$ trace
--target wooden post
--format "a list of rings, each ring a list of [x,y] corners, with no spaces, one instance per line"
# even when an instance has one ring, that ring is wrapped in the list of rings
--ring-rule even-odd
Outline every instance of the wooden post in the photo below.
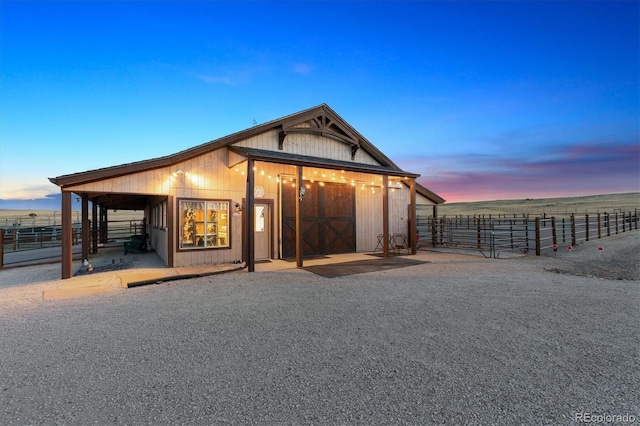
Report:
[[[177,232],[176,228],[175,215],[175,202],[173,196],[167,196],[167,202],[166,219],[167,221],[165,225],[167,228],[167,267],[174,267],[174,253],[176,252],[176,248],[175,237]],[[107,215],[105,210],[105,223],[108,216]],[[106,228],[106,222],[104,227]]]
[[[84,194],[81,199],[82,205],[81,236],[81,243],[82,259],[88,259],[89,249],[89,241],[90,231],[88,215],[88,195]]]
[[[255,160],[249,156],[247,163],[247,177],[246,196],[247,204],[245,213],[246,245],[246,255],[248,272],[255,272],[255,252],[254,229],[254,189],[255,179],[254,168]],[[296,240],[298,237],[298,212],[296,207]],[[296,252],[298,251],[296,244]]]
[[[555,215],[554,217],[553,215],[551,219],[552,233],[552,242],[555,246],[557,243],[556,222],[556,220]]]
[[[585,227],[586,237],[586,241],[589,241],[589,216],[587,213],[585,216]]]
[[[610,214],[605,212],[605,222],[607,230],[607,237],[611,236],[611,231],[610,218]]]
[[[602,229],[601,216],[599,212],[597,215],[598,236],[598,239],[600,239],[602,238],[601,231]]]
[[[515,248],[514,247],[514,242],[513,225],[513,221],[511,220],[509,221],[510,227],[510,235],[511,249]]]
[[[437,243],[437,217],[433,217],[431,218],[431,222],[432,246],[435,247],[436,247]]]
[[[536,216],[535,221],[535,246],[536,256],[540,256],[541,255],[541,251],[540,230],[540,218]]]
[[[571,243],[574,247],[576,244],[576,226],[575,215],[573,212],[571,215]]]
[[[61,264],[61,279],[66,279],[71,278],[72,274],[72,231],[72,201],[71,203],[72,193],[68,191],[62,191],[62,216],[61,220],[62,224],[61,230],[62,234],[61,239],[62,239]]]
[[[619,225],[618,220],[619,222],[619,216],[617,212],[615,214],[615,233],[618,234],[619,232]]]
[[[296,263],[299,268],[303,267],[303,239],[302,222],[303,204],[302,206],[303,199],[300,195],[299,191],[303,184],[303,179],[302,166],[297,166],[296,193],[296,218],[295,222],[296,234]],[[251,232],[253,232],[253,226],[251,226]]]
[[[101,230],[100,234],[101,240],[100,242],[104,244],[108,242],[108,210],[103,206],[102,205],[100,209],[101,215]],[[168,230],[169,229],[168,224],[164,224],[166,225]],[[172,227],[173,229],[173,225],[172,223]],[[168,210],[167,213],[168,215]]]
[[[98,205],[94,202],[92,202],[92,212],[91,235],[91,253],[97,253],[98,249]]]
[[[478,217],[477,222],[477,248],[480,249],[481,247],[481,219],[482,218]]]
[[[383,178],[382,191],[382,198],[383,210],[382,214],[383,218],[383,256],[388,258],[389,254],[389,210],[388,181],[388,176],[384,174]]]
[[[411,249],[411,254],[415,256],[417,248],[416,223],[416,200],[415,179],[411,177],[410,182],[410,196],[411,214],[409,227],[409,231],[410,235],[409,238],[409,242]]]

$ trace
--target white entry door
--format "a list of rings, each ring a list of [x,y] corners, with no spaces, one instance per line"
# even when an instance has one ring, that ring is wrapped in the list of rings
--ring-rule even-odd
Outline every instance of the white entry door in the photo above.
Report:
[[[261,260],[270,259],[270,209],[268,204],[254,203],[254,238],[255,260]]]

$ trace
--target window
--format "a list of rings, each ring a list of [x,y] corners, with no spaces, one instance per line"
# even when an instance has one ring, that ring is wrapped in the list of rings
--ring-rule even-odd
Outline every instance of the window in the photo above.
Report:
[[[229,228],[229,200],[179,200],[179,249],[194,249],[230,247]]]
[[[167,211],[167,201],[164,201],[155,205],[153,208],[151,218],[151,223],[154,228],[166,229],[167,225],[166,215]]]

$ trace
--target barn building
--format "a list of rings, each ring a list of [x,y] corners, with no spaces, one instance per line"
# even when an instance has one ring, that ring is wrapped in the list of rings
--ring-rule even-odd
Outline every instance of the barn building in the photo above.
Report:
[[[249,271],[253,271],[257,261],[272,259],[294,259],[300,267],[305,257],[330,254],[373,251],[378,248],[388,256],[389,244],[378,245],[396,235],[405,235],[408,250],[415,254],[416,206],[431,205],[435,216],[437,205],[444,202],[442,198],[415,182],[418,174],[402,170],[327,105],[322,104],[168,156],[51,178],[62,190],[62,279],[72,277],[72,197],[76,196],[82,199],[82,247],[83,259],[98,250],[98,234],[105,235],[108,210],[144,210],[149,244],[169,267],[245,262]]]

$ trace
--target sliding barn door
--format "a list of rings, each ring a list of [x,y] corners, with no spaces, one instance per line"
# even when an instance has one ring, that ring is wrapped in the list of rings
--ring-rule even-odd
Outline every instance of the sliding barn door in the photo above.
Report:
[[[349,185],[329,184],[322,186],[316,183],[304,183],[306,190],[302,204],[303,253],[305,257],[333,254],[355,252],[356,231],[355,212],[355,188]],[[296,238],[295,231],[295,205],[298,195],[298,186],[288,182],[283,184],[282,198],[283,206],[283,258],[295,257]],[[307,184],[311,187],[306,188]]]

